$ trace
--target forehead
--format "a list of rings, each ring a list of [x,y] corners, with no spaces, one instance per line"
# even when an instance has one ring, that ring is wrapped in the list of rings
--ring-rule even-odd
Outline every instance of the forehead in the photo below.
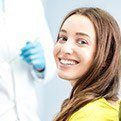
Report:
[[[67,32],[71,31],[72,32],[79,32],[88,34],[93,40],[95,37],[95,29],[93,24],[90,20],[90,19],[85,16],[77,14],[76,14],[74,15],[73,15],[66,19],[64,23],[63,24],[61,29],[68,31]]]
[[[69,24],[72,25],[74,24],[76,26],[83,25],[81,26],[86,26],[87,24],[87,27],[92,27],[93,29],[94,26],[90,19],[87,17],[83,15],[79,14],[76,14],[72,15],[66,19],[62,27],[68,24],[69,26]]]

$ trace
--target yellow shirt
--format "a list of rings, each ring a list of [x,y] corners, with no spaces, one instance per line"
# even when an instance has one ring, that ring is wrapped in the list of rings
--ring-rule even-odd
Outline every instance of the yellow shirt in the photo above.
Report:
[[[76,112],[70,117],[69,121],[119,121],[118,115],[119,111],[119,103],[117,102],[115,106],[113,105],[112,105],[103,98],[101,98],[93,102],[91,102],[86,105]]]
[[[120,105],[119,116],[119,121],[121,121],[121,102],[120,100]]]

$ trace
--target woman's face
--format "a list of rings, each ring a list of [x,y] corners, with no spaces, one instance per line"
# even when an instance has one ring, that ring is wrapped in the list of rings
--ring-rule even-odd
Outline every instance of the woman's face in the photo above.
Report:
[[[55,45],[54,52],[54,56],[56,63],[58,72],[57,70],[57,72],[59,77],[70,81],[72,84],[73,85],[81,76],[87,72],[91,65],[94,58],[94,56],[96,48],[96,37],[95,30],[93,24],[87,17],[80,15],[72,15],[65,21],[59,33],[59,36],[56,44]]]

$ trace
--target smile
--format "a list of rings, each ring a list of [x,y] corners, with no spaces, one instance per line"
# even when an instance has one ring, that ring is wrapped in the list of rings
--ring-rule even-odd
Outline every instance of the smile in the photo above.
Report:
[[[80,62],[74,61],[76,60],[66,59],[60,59],[59,57],[59,60],[60,64],[65,65],[75,65],[79,63]]]

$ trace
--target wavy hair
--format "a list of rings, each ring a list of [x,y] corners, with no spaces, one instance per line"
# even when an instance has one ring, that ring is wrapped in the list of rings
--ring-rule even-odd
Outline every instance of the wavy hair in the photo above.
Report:
[[[119,73],[120,67],[119,60],[120,54],[121,40],[121,36],[120,29],[116,21],[110,14],[103,10],[99,8],[90,8],[84,7],[86,8],[79,8],[72,11],[66,16],[62,23],[61,28],[66,20],[67,19],[71,16],[77,14],[88,17],[90,19],[94,26],[96,33],[96,51],[93,62],[90,68],[74,85],[69,98],[64,101],[62,105],[61,109],[57,116],[55,117],[54,121],[65,121],[69,119],[72,114],[88,103],[95,100],[100,98],[103,97],[107,100],[111,100],[114,101],[118,100],[117,93],[118,95],[119,87]]]

